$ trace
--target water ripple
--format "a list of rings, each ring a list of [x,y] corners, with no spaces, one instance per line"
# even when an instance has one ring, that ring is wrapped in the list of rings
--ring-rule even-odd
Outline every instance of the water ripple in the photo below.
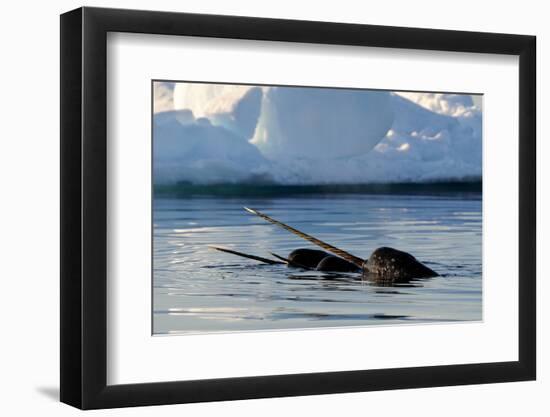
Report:
[[[378,196],[355,195],[317,198],[165,199],[155,199],[153,248],[154,332],[160,334],[180,334],[201,332],[299,328],[358,325],[468,321],[481,319],[481,199],[467,199],[438,197]],[[220,245],[269,258],[272,251],[285,256],[296,247],[312,247],[296,237],[242,211],[243,206],[257,207],[281,220],[359,256],[366,258],[374,248],[389,244],[408,251],[440,273],[441,277],[393,286],[383,286],[364,280],[361,274],[331,274],[288,268],[281,265],[267,265],[207,249],[209,245]]]

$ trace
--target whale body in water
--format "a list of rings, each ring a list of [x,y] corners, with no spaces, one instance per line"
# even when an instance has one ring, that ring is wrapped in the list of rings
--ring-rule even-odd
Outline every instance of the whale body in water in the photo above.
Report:
[[[382,247],[375,249],[367,259],[360,258],[272,218],[256,210],[244,207],[247,211],[258,216],[271,223],[281,227],[320,247],[325,250],[302,248],[294,250],[285,258],[276,254],[272,254],[277,260],[246,254],[232,250],[213,246],[214,249],[270,264],[285,264],[290,267],[329,272],[361,273],[363,278],[380,283],[406,283],[414,279],[435,277],[439,274],[418,260],[412,255],[403,251],[388,247]]]

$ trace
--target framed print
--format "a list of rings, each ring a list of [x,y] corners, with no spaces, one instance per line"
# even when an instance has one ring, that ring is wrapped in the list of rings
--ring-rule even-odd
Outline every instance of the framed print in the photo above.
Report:
[[[535,161],[535,38],[531,36],[144,11],[82,8],[61,15],[61,401],[85,409],[533,380],[536,374]]]

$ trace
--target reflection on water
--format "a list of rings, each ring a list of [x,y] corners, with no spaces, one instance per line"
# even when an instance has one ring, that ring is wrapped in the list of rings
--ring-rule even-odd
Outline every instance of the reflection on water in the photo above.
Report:
[[[220,198],[210,197],[179,199],[154,198],[154,300],[154,334],[164,334],[348,326],[407,323],[481,320],[481,233],[481,200],[481,194],[465,197],[350,195],[262,198]],[[217,245],[264,257],[270,257],[270,251],[286,257],[293,248],[313,246],[299,238],[244,211],[243,206],[257,208],[278,219],[365,259],[378,246],[390,246],[409,252],[443,276],[387,287],[376,285],[363,279],[360,274],[334,274],[288,268],[282,265],[266,265],[209,249],[207,245]]]

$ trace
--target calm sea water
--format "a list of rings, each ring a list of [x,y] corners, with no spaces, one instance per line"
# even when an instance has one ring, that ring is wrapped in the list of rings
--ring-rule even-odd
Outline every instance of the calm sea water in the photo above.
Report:
[[[482,320],[482,207],[481,194],[472,193],[442,196],[410,195],[327,195],[260,197],[234,197],[154,198],[153,328],[154,334],[180,334],[202,332],[223,332],[277,329],[355,326]],[[271,251],[284,256],[294,249],[313,245],[244,211],[243,206],[254,208],[360,257],[367,258],[376,247],[389,246],[409,252],[443,276],[385,288],[363,280],[356,274],[335,275],[289,268],[281,265],[266,265],[210,249],[208,245],[217,245],[268,258]]]

